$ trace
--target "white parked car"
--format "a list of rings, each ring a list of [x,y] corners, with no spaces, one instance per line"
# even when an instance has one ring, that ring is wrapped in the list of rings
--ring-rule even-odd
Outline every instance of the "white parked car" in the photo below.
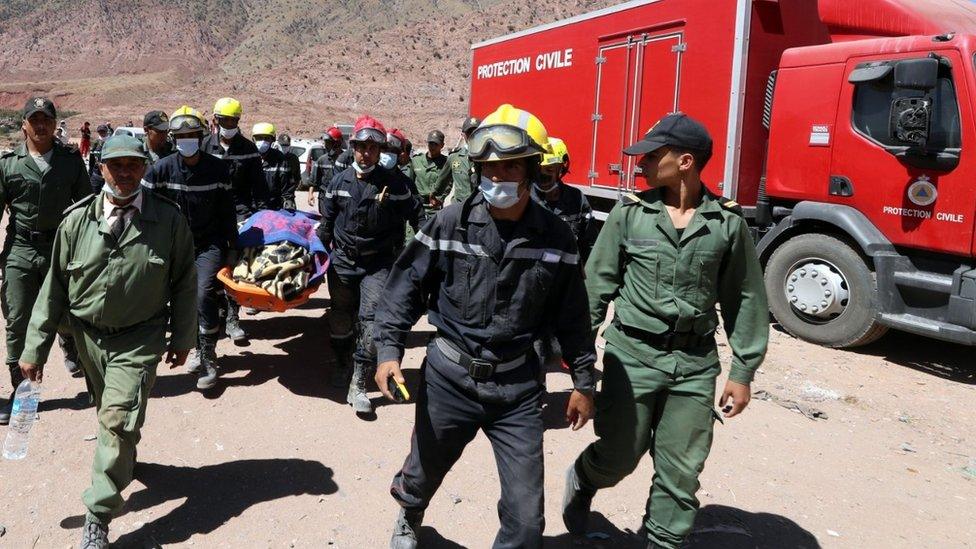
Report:
[[[290,151],[299,157],[302,170],[302,184],[299,190],[306,190],[309,183],[309,178],[311,174],[311,169],[314,164],[326,151],[324,143],[320,140],[294,138],[291,140]]]
[[[113,135],[127,135],[135,137],[143,141],[145,140],[145,130],[141,127],[119,127],[114,130]]]

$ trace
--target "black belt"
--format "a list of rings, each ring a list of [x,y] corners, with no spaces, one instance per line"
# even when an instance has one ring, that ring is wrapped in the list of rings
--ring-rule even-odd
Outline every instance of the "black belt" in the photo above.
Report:
[[[475,358],[459,349],[452,343],[442,336],[436,336],[434,342],[440,352],[448,359],[465,368],[472,379],[479,380],[486,380],[496,373],[503,373],[514,370],[526,363],[528,357],[524,354],[514,359],[505,362],[495,363]]]
[[[56,233],[56,229],[45,231],[33,231],[18,225],[14,225],[14,231],[17,235],[27,239],[30,243],[40,244],[53,243]]]
[[[614,318],[614,324],[621,332],[642,342],[666,351],[694,349],[706,343],[714,340],[714,329],[706,334],[698,334],[694,332],[684,332],[670,331],[658,334],[626,325]]]

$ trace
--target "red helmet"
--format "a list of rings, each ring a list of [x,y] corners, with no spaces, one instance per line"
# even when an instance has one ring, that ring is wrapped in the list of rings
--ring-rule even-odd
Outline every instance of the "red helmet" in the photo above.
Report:
[[[352,136],[349,140],[351,143],[371,141],[380,144],[386,143],[386,131],[383,125],[377,120],[367,115],[359,117],[355,123]]]
[[[341,130],[336,127],[332,127],[327,130],[325,137],[326,139],[330,139],[336,141],[341,141],[343,136]]]
[[[389,149],[399,151],[404,150],[407,139],[403,133],[398,129],[391,129],[386,137]]]

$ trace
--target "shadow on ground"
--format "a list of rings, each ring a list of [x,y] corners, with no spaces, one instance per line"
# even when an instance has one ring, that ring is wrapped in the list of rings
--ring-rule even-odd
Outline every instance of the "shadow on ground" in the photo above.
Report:
[[[878,357],[897,365],[908,367],[923,373],[955,382],[976,385],[976,366],[972,359],[973,348],[899,331],[891,331],[874,343],[860,347],[853,348],[848,351]],[[779,324],[772,324],[773,329],[790,336]]]
[[[318,462],[299,459],[257,459],[235,461],[196,468],[158,464],[136,464],[135,479],[146,487],[129,497],[125,509],[126,513],[145,510],[169,501],[185,499],[183,503],[164,516],[120,537],[112,546],[120,548],[140,548],[182,543],[197,534],[209,534],[256,504],[297,495],[327,495],[335,493],[338,489],[332,470]],[[78,517],[70,517],[62,521],[62,527],[70,528],[79,522]]]
[[[252,340],[282,340],[275,344],[276,354],[259,354],[244,350],[240,355],[218,357],[222,376],[216,388],[202,393],[205,398],[216,399],[230,388],[262,385],[275,379],[295,395],[327,399],[345,406],[347,388],[332,387],[330,382],[335,364],[335,358],[328,333],[328,324],[324,318],[280,315],[255,320],[243,320],[242,325]],[[173,397],[196,391],[196,377],[191,375],[165,375],[167,371],[161,366],[152,394],[153,398]],[[416,331],[410,334],[407,343],[408,348],[425,346],[432,335],[431,331]],[[419,372],[415,369],[407,369],[404,373],[411,391],[416,387]],[[368,385],[370,391],[376,390],[371,379]],[[235,375],[244,371],[244,376]]]
[[[776,549],[788,547],[794,549],[816,549],[820,546],[814,535],[788,518],[770,513],[752,513],[737,508],[720,505],[707,505],[699,511],[693,530],[682,549]],[[600,549],[645,548],[647,540],[636,532],[640,525],[634,525],[635,530],[620,530],[599,513],[591,513],[589,535],[576,537],[568,534],[547,538],[546,548],[588,547]]]

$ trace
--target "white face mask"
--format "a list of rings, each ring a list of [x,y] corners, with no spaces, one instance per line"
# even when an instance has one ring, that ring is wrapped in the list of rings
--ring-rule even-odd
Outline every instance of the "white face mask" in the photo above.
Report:
[[[358,162],[354,161],[352,164],[352,166],[357,173],[361,175],[366,175],[370,173],[374,170],[376,166],[372,165],[367,168],[361,167]]]
[[[261,154],[265,154],[271,147],[272,143],[269,141],[264,140],[260,140],[256,142],[257,149]]]
[[[235,128],[227,129],[220,127],[219,134],[220,132],[220,136],[226,139],[230,139],[237,135],[239,131],[239,128]]]
[[[490,205],[500,209],[506,209],[511,207],[519,201],[519,182],[494,182],[489,177],[482,176],[479,188],[486,200]]]
[[[397,155],[388,152],[384,152],[380,154],[379,165],[386,169],[390,169],[394,168],[397,164]]]
[[[189,158],[197,154],[199,150],[200,141],[199,138],[178,138],[175,140],[177,150],[181,156]]]
[[[126,195],[121,195],[116,192],[116,190],[111,187],[107,181],[103,184],[102,191],[111,197],[120,200],[126,200],[134,197],[140,193],[142,188],[141,184],[137,186],[130,194]]]

